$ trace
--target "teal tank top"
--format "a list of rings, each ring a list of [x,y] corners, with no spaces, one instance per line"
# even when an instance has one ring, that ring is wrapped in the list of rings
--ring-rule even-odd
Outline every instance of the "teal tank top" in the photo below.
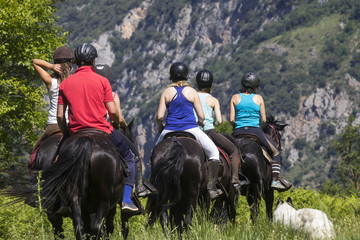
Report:
[[[204,125],[203,129],[201,126],[200,128],[204,131],[211,129],[214,129],[214,124],[213,126],[214,121],[213,116],[213,109],[209,106],[206,103],[206,98],[211,95],[207,93],[198,93],[202,107],[202,108],[204,112],[205,117],[204,121]]]
[[[260,106],[253,101],[253,98],[255,94],[251,94],[247,95],[240,93],[241,99],[240,103],[235,106],[235,129],[245,127],[259,127],[260,119]]]

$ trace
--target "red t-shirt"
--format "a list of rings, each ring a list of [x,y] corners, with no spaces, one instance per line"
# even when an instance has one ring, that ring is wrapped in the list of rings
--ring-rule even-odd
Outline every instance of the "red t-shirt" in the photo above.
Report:
[[[84,66],[77,69],[74,74],[63,81],[59,87],[59,93],[58,104],[63,105],[67,105],[68,107],[69,122],[68,127],[71,135],[80,130],[86,128],[95,128],[106,132],[110,134],[113,130],[112,125],[106,120],[107,110],[105,104],[107,102],[114,102],[114,99],[112,95],[112,90],[109,81],[95,72],[91,66]]]

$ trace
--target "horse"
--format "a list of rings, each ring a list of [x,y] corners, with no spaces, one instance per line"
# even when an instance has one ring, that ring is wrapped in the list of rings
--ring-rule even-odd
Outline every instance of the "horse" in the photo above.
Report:
[[[42,143],[37,151],[34,168],[30,170],[31,174],[36,178],[38,171],[42,170],[42,178],[43,180],[41,194],[42,198],[46,198],[42,202],[42,207],[46,209],[49,220],[54,228],[55,236],[62,237],[63,230],[62,225],[63,221],[63,217],[72,217],[74,228],[77,239],[81,239],[85,234],[101,236],[106,227],[107,233],[111,233],[114,228],[113,221],[116,211],[116,204],[121,203],[124,186],[124,180],[125,176],[124,171],[126,164],[121,164],[120,157],[109,136],[97,130],[90,130],[81,132],[72,136],[64,141],[57,158],[54,163],[58,145],[61,135],[53,135],[49,137]],[[30,197],[37,190],[36,186],[29,186],[31,188],[23,189],[16,188],[12,193],[13,196],[23,196],[27,195],[26,203],[32,206],[36,205],[34,199]],[[122,235],[126,239],[129,231],[128,220],[131,216],[140,214],[122,213]],[[122,134],[129,138],[130,141],[135,142],[131,129],[134,121],[132,121]],[[105,219],[105,227],[102,221]]]
[[[165,235],[167,234],[169,221],[172,230],[176,228],[180,234],[191,224],[194,211],[196,211],[198,202],[204,203],[207,192],[206,188],[207,180],[206,156],[201,146],[192,135],[184,132],[180,133],[175,132],[167,134],[164,139],[155,146],[152,152],[150,160],[151,164],[151,176],[150,181],[158,190],[158,194],[149,196],[146,209],[149,213],[148,227],[153,225],[159,217]],[[169,220],[168,209],[170,214],[170,222]]]
[[[255,222],[258,215],[261,198],[265,199],[267,218],[272,221],[273,215],[274,191],[271,187],[272,177],[272,171],[271,162],[266,159],[263,153],[263,151],[258,139],[255,135],[238,135],[236,139],[233,135],[223,134],[227,137],[237,146],[242,155],[243,162],[242,163],[240,173],[246,176],[249,180],[249,185],[243,186],[241,189],[241,195],[246,196],[251,212],[251,218],[253,223]],[[267,118],[267,122],[261,124],[262,129],[269,137],[275,141],[279,150],[281,151],[281,137],[280,133],[287,125],[280,122],[269,115]]]
[[[236,215],[236,205],[237,193],[235,189],[231,183],[231,179],[230,158],[225,151],[218,147],[221,164],[218,175],[218,185],[224,194],[215,199],[215,200],[210,216],[218,223],[226,223],[229,218],[234,224]],[[209,208],[210,206],[206,207]]]

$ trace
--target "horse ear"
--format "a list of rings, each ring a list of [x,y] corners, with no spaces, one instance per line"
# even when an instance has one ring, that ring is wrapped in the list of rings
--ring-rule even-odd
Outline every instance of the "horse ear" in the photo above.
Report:
[[[278,124],[278,130],[280,131],[284,130],[285,127],[289,125],[287,124]]]
[[[290,196],[288,197],[286,202],[292,205],[292,200]]]
[[[134,124],[134,118],[133,118],[128,125],[129,130],[131,131]]]
[[[280,197],[279,197],[277,201],[276,206],[277,206],[283,203],[283,202]]]

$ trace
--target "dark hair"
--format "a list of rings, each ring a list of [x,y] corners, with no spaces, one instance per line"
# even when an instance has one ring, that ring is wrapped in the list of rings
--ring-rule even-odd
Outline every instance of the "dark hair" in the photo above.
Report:
[[[199,91],[207,93],[211,93],[211,89],[213,89],[211,87],[207,87],[205,88],[199,88],[198,87]]]
[[[257,88],[253,89],[254,88],[250,88],[244,87],[242,86],[239,91],[241,92],[239,93],[245,93],[250,94],[254,93],[255,94],[257,92]]]

